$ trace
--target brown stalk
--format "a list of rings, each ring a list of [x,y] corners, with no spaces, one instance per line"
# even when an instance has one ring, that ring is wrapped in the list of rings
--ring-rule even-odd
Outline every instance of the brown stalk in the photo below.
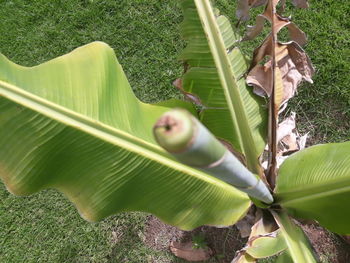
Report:
[[[277,153],[277,135],[278,117],[278,113],[279,105],[275,105],[276,91],[276,69],[277,65],[276,58],[277,34],[275,24],[276,26],[276,6],[279,0],[269,0],[266,8],[265,12],[270,12],[271,22],[271,31],[272,39],[271,37],[272,45],[272,54],[271,58],[272,68],[271,75],[272,73],[272,91],[269,104],[269,124],[268,139],[269,151],[267,175],[267,180],[272,190],[275,186],[276,176],[276,171],[277,163],[276,159]]]

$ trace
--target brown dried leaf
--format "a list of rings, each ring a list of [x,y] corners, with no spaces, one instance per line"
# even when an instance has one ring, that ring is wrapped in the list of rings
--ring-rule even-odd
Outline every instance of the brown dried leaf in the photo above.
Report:
[[[268,0],[238,0],[236,12],[236,15],[239,20],[245,21],[249,20],[249,10],[252,8],[258,7],[266,4]],[[308,0],[292,0],[292,3],[297,7],[302,8],[306,8],[310,5],[308,5]],[[281,7],[282,5],[281,11],[285,10],[284,9],[286,0],[281,0]],[[278,4],[279,0],[274,0],[276,6]]]
[[[308,134],[301,136],[296,129],[295,119],[296,115],[295,112],[292,112],[291,115],[282,122],[279,124],[278,131],[279,152],[278,153],[279,156],[286,156],[297,151],[301,150],[305,148],[306,141]]]
[[[278,142],[280,141],[287,136],[291,134],[296,127],[295,119],[296,115],[295,112],[292,112],[291,115],[282,122],[279,124],[277,132],[278,136],[277,137]]]
[[[278,125],[277,136],[278,145],[277,160],[277,169],[282,164],[284,160],[288,158],[290,154],[295,153],[293,152],[299,151],[305,148],[306,141],[308,136],[308,134],[301,136],[298,132],[296,128],[295,120],[296,116],[295,112],[292,112],[290,116],[283,121]],[[267,162],[266,158],[262,160],[262,165],[266,170],[267,166]],[[268,147],[264,150],[268,151]]]
[[[290,22],[287,26],[289,34],[291,40],[297,42],[300,46],[304,46],[307,42],[307,38],[305,33],[297,27],[294,23]]]
[[[297,151],[299,150],[299,146],[297,142],[297,135],[295,133],[291,133],[291,134],[282,139],[282,141],[281,141],[288,149],[288,151]]]
[[[235,224],[238,229],[240,233],[241,238],[244,238],[249,237],[250,233],[251,233],[251,229],[252,225],[249,219],[245,219],[247,218],[245,217],[239,221]]]
[[[173,254],[178,257],[186,260],[191,262],[202,261],[208,260],[213,254],[213,252],[209,247],[205,248],[194,248],[194,244],[190,241],[185,243],[183,243],[172,241],[170,244],[170,249]]]
[[[296,7],[303,8],[307,8],[309,7],[308,0],[292,0],[292,2]]]
[[[282,77],[283,87],[283,100],[282,104],[286,103],[288,100],[294,96],[298,85],[302,79],[302,75],[298,71],[290,58],[287,57],[279,61],[278,65],[280,69]],[[271,86],[272,76],[271,72],[272,68],[271,66],[271,62],[267,62],[264,66],[258,65],[251,70],[247,77],[247,84],[254,87],[254,93],[260,96],[271,96]]]
[[[239,20],[245,21],[249,20],[249,10],[252,8],[267,4],[267,0],[238,0],[236,12],[236,15]]]
[[[247,31],[245,35],[242,39],[242,41],[252,40],[256,38],[262,31],[264,27],[265,21],[266,20],[265,16],[261,15],[258,15],[256,18],[256,22],[254,26],[248,26]]]
[[[288,51],[289,54],[291,58],[297,69],[306,81],[313,83],[312,79],[311,79],[315,71],[310,59],[305,52],[297,43],[293,42],[288,42],[290,43],[286,43]]]
[[[252,230],[252,226],[261,218],[261,210],[258,209],[258,210],[253,206],[252,205],[245,217],[238,221],[235,225],[238,229],[242,238],[245,238],[250,236]]]
[[[273,232],[279,228],[273,220],[267,220],[266,218],[262,218],[254,224],[249,238],[248,243],[257,237]]]
[[[288,18],[283,17],[277,14],[275,14],[275,23],[274,21],[275,27],[275,33],[277,34],[282,28],[287,27],[289,34],[291,40],[296,42],[300,45],[302,46],[306,44],[307,42],[306,34],[301,30]],[[271,18],[265,10],[265,13],[257,16],[256,18],[256,22],[254,26],[249,26],[245,35],[242,39],[242,41],[252,40],[256,38],[262,31],[264,27],[265,23],[265,19],[271,22]]]
[[[277,64],[281,72],[283,85],[283,104],[295,95],[298,85],[303,79],[312,83],[311,77],[314,73],[314,69],[309,58],[299,45],[293,41],[285,44],[279,44],[276,54]],[[249,73],[246,80],[248,85],[254,86],[254,93],[260,96],[271,96],[272,78],[272,73],[271,60],[264,65],[256,64]],[[253,60],[253,63],[259,62],[258,60],[266,56],[270,56],[269,52],[271,52],[271,47],[267,44],[255,52],[256,56]]]
[[[277,12],[276,8],[280,0],[268,0],[266,7],[263,14],[257,17],[255,26],[250,28],[243,40],[247,40],[252,39],[262,32],[266,18],[271,24],[271,32],[264,41],[254,52],[247,79],[248,85],[254,86],[254,92],[261,96],[265,94],[270,97],[269,104],[269,116],[268,143],[269,152],[266,168],[266,178],[271,188],[275,187],[276,176],[279,163],[276,157],[283,157],[278,153],[279,147],[277,135],[278,119],[281,107],[295,94],[298,85],[302,79],[311,81],[311,77],[314,71],[310,60],[300,46],[306,43],[306,35],[288,18],[283,17]],[[284,139],[288,151],[294,151],[298,149],[297,139],[293,132]],[[278,43],[278,32],[286,26],[293,41],[286,43]],[[268,56],[269,61],[262,66],[260,63]],[[283,10],[285,5],[285,0],[282,0],[281,5]]]
[[[278,227],[274,220],[270,218],[262,217],[252,226],[248,241],[244,248],[237,252],[235,257],[231,263],[239,263],[256,262],[256,260],[247,253],[246,252],[249,248],[253,246],[253,242],[259,238],[264,237],[276,237],[276,235]]]
[[[239,0],[237,4],[236,15],[236,17],[240,20],[245,21],[249,20],[249,12],[250,8],[249,4],[247,0]]]

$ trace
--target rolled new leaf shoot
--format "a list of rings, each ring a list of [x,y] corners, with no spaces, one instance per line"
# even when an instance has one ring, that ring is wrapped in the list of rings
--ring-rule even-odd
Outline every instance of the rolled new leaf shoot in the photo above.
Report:
[[[185,164],[199,169],[229,184],[255,198],[265,203],[270,204],[274,201],[270,192],[264,183],[257,176],[252,173],[227,149],[212,135],[210,131],[187,111],[178,109],[174,109],[165,113],[157,122],[154,127],[154,135],[159,145],[181,162]]]

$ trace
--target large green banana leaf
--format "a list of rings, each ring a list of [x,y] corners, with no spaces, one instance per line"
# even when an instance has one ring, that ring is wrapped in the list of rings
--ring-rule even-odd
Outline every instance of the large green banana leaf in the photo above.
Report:
[[[10,191],[18,195],[27,195],[44,188],[56,188],[65,194],[77,207],[82,216],[88,220],[95,221],[117,212],[134,210],[151,212],[169,223],[185,229],[190,229],[204,224],[225,225],[233,224],[244,215],[250,204],[250,200],[245,194],[210,176],[177,162],[155,144],[152,134],[152,126],[160,115],[169,109],[168,104],[186,107],[186,103],[174,101],[157,105],[144,104],[135,97],[112,49],[104,43],[96,42],[77,49],[71,53],[35,67],[21,67],[0,56],[0,176]]]
[[[246,60],[238,48],[231,49],[239,39],[232,29],[229,20],[222,15],[216,16],[212,8],[209,0],[181,0],[184,16],[184,20],[181,26],[181,32],[188,44],[179,58],[183,60],[190,66],[182,80],[184,91],[197,95],[205,107],[200,116],[202,122],[218,137],[230,142],[235,150],[245,155],[248,167],[258,175],[261,171],[258,159],[266,144],[267,120],[267,113],[264,100],[253,94],[250,88],[246,86],[244,75],[248,68]]]
[[[314,146],[294,154],[285,161],[280,168],[279,175],[277,181],[276,194],[277,202],[287,209],[293,215],[297,217],[312,219],[316,219],[322,225],[335,232],[346,234],[350,234],[350,141],[344,143],[340,143],[320,145]]]

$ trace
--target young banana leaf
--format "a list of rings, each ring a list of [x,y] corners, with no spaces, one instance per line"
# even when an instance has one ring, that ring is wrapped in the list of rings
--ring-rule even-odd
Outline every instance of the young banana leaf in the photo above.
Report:
[[[285,241],[287,248],[287,252],[291,257],[295,263],[315,263],[317,262],[312,251],[309,241],[306,237],[302,230],[292,222],[291,218],[283,211],[274,211],[272,213],[276,221],[280,228],[281,233]]]
[[[297,153],[288,158],[281,166],[277,180],[276,194],[277,202],[282,206],[287,209],[290,214],[299,218],[304,218],[317,220],[320,224],[335,232],[342,234],[350,234],[350,226],[349,222],[350,206],[349,202],[350,194],[350,142],[345,142],[313,146]]]
[[[45,188],[56,188],[65,194],[77,207],[82,216],[88,220],[95,221],[117,212],[135,210],[153,213],[166,222],[184,229],[190,229],[204,224],[225,225],[233,224],[244,215],[250,204],[250,200],[245,194],[209,175],[179,163],[157,145],[153,139],[152,127],[160,115],[175,105],[179,107],[191,108],[186,102],[174,101],[153,105],[142,103],[134,95],[124,73],[111,48],[104,43],[96,42],[74,50],[69,54],[35,67],[22,67],[11,62],[2,55],[0,59],[0,176],[10,191],[18,195],[28,195]]]
[[[184,20],[181,26],[181,31],[188,44],[180,56],[188,65],[188,69],[182,79],[183,88],[185,92],[195,94],[200,100],[203,105],[203,109],[200,115],[200,119],[214,135],[229,142],[237,153],[243,154],[249,169],[262,177],[262,170],[258,159],[266,145],[267,123],[267,113],[264,100],[252,93],[251,89],[247,87],[243,76],[248,68],[246,60],[241,52],[235,45],[239,38],[232,28],[228,19],[224,16],[215,13],[209,0],[181,0],[184,16]]]

